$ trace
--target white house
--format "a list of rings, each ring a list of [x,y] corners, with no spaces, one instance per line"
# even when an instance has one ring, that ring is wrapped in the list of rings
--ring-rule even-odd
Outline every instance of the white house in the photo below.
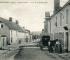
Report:
[[[19,26],[17,21],[15,22],[13,22],[11,17],[10,16],[9,20],[3,19],[5,18],[0,17],[0,48],[2,48],[8,45],[14,44],[18,44],[19,40],[22,40],[20,39],[24,38],[24,33],[23,29]]]

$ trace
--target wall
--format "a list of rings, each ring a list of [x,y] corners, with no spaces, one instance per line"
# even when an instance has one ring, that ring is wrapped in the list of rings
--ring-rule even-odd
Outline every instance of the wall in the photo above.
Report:
[[[2,23],[0,24],[3,24],[3,28],[0,28],[0,35],[6,35],[8,38],[9,40],[10,33],[8,32],[10,32],[8,27],[4,24]]]
[[[48,29],[47,31],[48,25],[48,21],[46,19],[44,22],[44,31],[46,34],[47,36],[48,33]]]
[[[60,39],[60,34],[58,33],[63,33],[64,35],[64,37],[61,37],[62,41],[63,39],[64,45],[64,49],[66,49],[67,48],[66,43],[67,45],[66,40],[67,42],[66,38],[66,34],[64,33],[68,32],[69,33],[68,44],[69,42],[68,47],[69,52],[70,50],[70,31],[66,31],[64,28],[64,26],[67,26],[70,30],[70,5],[69,5],[64,8],[62,10],[52,17],[51,18],[51,34],[55,35],[57,32],[58,36],[58,39],[59,37]],[[56,23],[57,21],[57,26],[55,25]],[[68,9],[68,13],[66,12]],[[53,38],[55,38],[54,35]],[[68,19],[68,24],[67,22]]]
[[[22,44],[23,44],[25,39],[25,33],[23,32],[17,32],[17,37],[18,43],[20,39]]]
[[[17,43],[17,34],[16,30],[10,30],[10,43],[13,44]]]

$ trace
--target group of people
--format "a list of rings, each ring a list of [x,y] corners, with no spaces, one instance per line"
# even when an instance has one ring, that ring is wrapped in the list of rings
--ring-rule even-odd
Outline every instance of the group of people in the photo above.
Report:
[[[48,42],[48,51],[52,53],[54,52],[55,53],[62,53],[62,46],[58,39],[54,40],[52,40]]]

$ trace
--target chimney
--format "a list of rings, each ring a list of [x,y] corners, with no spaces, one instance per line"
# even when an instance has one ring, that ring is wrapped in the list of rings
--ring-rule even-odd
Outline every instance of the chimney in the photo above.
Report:
[[[12,17],[9,17],[9,21],[13,22],[12,21]]]
[[[57,13],[59,11],[60,7],[60,0],[54,0],[54,13]]]
[[[49,12],[45,12],[45,17],[50,17],[50,13]]]
[[[45,18],[47,21],[50,17],[50,13],[49,12],[45,12]]]
[[[16,24],[19,24],[17,20],[16,19]]]

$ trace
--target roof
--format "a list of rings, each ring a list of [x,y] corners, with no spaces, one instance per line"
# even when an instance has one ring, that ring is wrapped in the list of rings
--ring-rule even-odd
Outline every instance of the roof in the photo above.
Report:
[[[56,13],[51,16],[52,18],[54,16],[67,6],[70,5],[70,0],[64,5],[64,6],[59,9]]]
[[[3,24],[4,22],[6,26],[7,25],[10,30],[16,30],[20,32],[23,32],[23,30],[19,25],[14,22],[12,22],[1,17],[0,16],[0,20]]]

